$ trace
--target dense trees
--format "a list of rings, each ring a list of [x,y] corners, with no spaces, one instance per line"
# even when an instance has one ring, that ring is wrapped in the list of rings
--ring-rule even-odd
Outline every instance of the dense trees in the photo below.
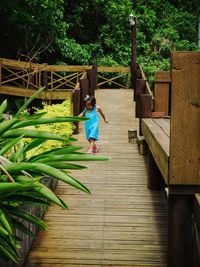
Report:
[[[128,15],[132,12],[137,18],[137,25],[138,61],[143,64],[148,72],[153,72],[156,68],[167,69],[169,66],[169,55],[171,50],[193,50],[197,49],[197,4],[198,0],[180,0],[176,1],[172,0],[151,0],[147,1],[143,0],[82,0],[78,1],[68,0],[0,0],[0,7],[1,38],[0,47],[0,56],[5,57],[27,59],[52,63],[81,64],[89,64],[94,62],[103,65],[128,65],[130,60],[131,34]]]

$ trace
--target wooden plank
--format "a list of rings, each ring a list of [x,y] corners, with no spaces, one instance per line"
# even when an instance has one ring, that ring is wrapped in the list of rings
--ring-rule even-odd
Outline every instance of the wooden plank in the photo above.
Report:
[[[96,90],[97,103],[102,106],[109,119],[109,124],[105,124],[100,117],[100,128],[101,132],[99,144],[100,154],[111,156],[111,160],[107,162],[87,162],[88,169],[83,171],[73,171],[72,175],[90,188],[93,194],[89,195],[80,192],[71,187],[59,182],[56,192],[69,206],[69,211],[63,210],[54,205],[49,208],[44,218],[49,225],[49,232],[40,232],[34,243],[32,252],[30,253],[26,263],[25,267],[40,266],[100,266],[131,266],[166,267],[167,227],[167,207],[166,198],[163,193],[147,190],[146,185],[147,181],[146,160],[138,154],[137,144],[128,143],[128,130],[130,126],[138,128],[138,120],[134,118],[130,111],[134,108],[132,97],[132,90]],[[88,145],[81,123],[78,145],[84,146],[83,151],[87,151]],[[114,104],[110,104],[110,98]]]
[[[140,94],[136,96],[136,108],[135,110],[136,118],[150,118],[152,115],[152,99],[151,95],[147,94]]]
[[[157,112],[164,112],[164,115],[167,116],[168,116],[170,112],[169,108],[170,102],[169,104],[170,94],[170,84],[168,83],[161,82],[155,81],[154,92],[154,110]]]
[[[141,74],[141,78],[144,80],[146,80],[146,94],[152,95],[151,96],[153,100],[154,98],[154,97],[150,88],[149,83],[146,78],[145,74],[142,68],[141,67],[140,65]]]
[[[0,94],[11,95],[17,96],[28,97],[32,96],[35,92],[36,90],[21,88],[10,86],[2,86],[0,89]],[[67,98],[71,98],[72,94],[72,90],[60,90],[58,91],[51,92],[49,91],[44,91],[36,98],[40,99],[44,99],[51,100],[49,99],[56,100],[64,100]]]
[[[142,123],[141,128],[142,126],[142,132],[154,158],[155,161],[163,176],[166,184],[168,184],[168,174],[169,154],[169,137],[162,129],[158,124],[154,122],[154,119],[142,119]],[[160,119],[156,119],[156,121],[158,120]]]
[[[125,73],[129,74],[130,72],[130,68],[128,67],[110,67],[102,66],[98,66],[97,71],[100,72],[105,72],[120,73]]]
[[[148,151],[148,179],[147,188],[151,190],[164,190],[166,186],[164,180],[160,171],[156,163],[150,150],[149,148]]]
[[[47,67],[47,71],[60,72],[84,72],[89,69],[91,69],[91,66],[85,65],[86,66],[82,65],[79,65],[81,66],[77,65],[73,66],[69,65],[48,65]]]
[[[158,71],[160,72],[156,72],[155,75],[155,82],[162,83],[162,82],[165,83],[171,83],[171,75],[170,71]]]
[[[200,112],[200,107],[191,104],[192,99],[200,99],[200,52],[172,52],[172,100],[170,146],[170,175],[169,182],[170,184],[195,185],[200,185]]]
[[[152,120],[163,130],[166,135],[170,138],[170,119],[168,118],[161,119],[159,118],[160,119],[153,118]]]
[[[16,67],[18,69],[34,68],[38,68],[40,66],[42,67],[43,65],[42,64],[38,64],[30,62],[26,62],[17,60],[13,60],[9,59],[1,58],[2,62],[2,65],[5,65],[11,67]]]

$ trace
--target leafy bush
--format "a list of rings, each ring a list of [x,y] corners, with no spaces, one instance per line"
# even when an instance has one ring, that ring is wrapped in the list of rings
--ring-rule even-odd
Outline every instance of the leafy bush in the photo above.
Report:
[[[39,114],[46,113],[44,114],[43,114],[43,118],[66,117],[67,117],[71,115],[71,103],[70,99],[67,99],[60,104],[56,104],[50,105],[44,104],[42,109],[37,109],[37,110],[35,114]],[[43,124],[36,126],[38,130],[51,132],[51,133],[59,135],[65,138],[69,138],[72,134],[75,127],[73,123],[69,122],[62,122],[58,123],[48,124]],[[47,140],[41,147],[37,152],[45,151],[51,149],[62,146],[63,142],[59,141],[51,140]]]

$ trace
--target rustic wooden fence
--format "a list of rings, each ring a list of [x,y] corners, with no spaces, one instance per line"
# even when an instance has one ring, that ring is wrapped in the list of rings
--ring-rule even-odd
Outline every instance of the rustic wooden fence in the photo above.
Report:
[[[37,64],[30,62],[24,62],[7,59],[0,59],[0,94],[5,95],[19,96],[25,98],[29,97],[37,90],[41,87],[45,87],[45,89],[38,97],[39,99],[44,100],[51,104],[56,101],[63,100],[69,98],[71,101],[72,115],[77,116],[83,108],[83,99],[86,94],[94,95],[97,87],[97,66],[62,66],[43,64]],[[78,132],[78,123],[76,123],[77,128],[75,132]]]
[[[183,267],[190,266],[195,267],[200,266],[200,199],[198,194],[200,193],[200,89],[200,73],[199,68],[200,52],[173,52],[171,58],[172,63],[171,72],[160,72],[156,74],[154,93],[154,97],[147,91],[145,79],[141,79],[143,74],[138,75],[135,84],[136,115],[140,120],[140,135],[144,135],[143,144],[148,144],[148,188],[154,190],[162,190],[167,186],[168,194],[168,267],[175,267],[179,266]]]
[[[97,72],[97,88],[104,88],[104,89],[109,87],[110,88],[122,88],[126,89],[130,87],[130,68],[128,67],[105,67],[99,66]]]

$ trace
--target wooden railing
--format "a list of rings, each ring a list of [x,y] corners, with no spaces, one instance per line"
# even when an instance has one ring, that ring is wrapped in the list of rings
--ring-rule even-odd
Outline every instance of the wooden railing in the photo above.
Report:
[[[4,59],[0,59],[0,93],[2,94],[18,96],[29,97],[39,88],[44,86],[46,90],[38,98],[44,99],[48,101],[59,100],[64,100],[68,97],[71,97],[73,91],[78,81],[84,72],[91,68],[91,66],[61,66],[42,64],[37,64],[29,62],[23,62],[14,60]]]
[[[148,188],[154,190],[163,190],[166,186],[168,194],[168,267],[187,266],[195,267],[200,266],[200,169],[199,165],[200,155],[200,104],[200,84],[199,80],[200,72],[198,67],[200,56],[200,52],[173,52],[171,57],[172,63],[170,72],[160,72],[156,74],[154,93],[154,103],[153,108],[150,103],[152,96],[146,106],[137,104],[137,102],[146,90],[144,83],[140,76],[136,81],[135,94],[136,92],[136,113],[140,119],[141,127],[140,132],[148,146]],[[137,108],[142,110],[137,111]]]
[[[104,88],[108,87],[113,88],[123,88],[125,89],[130,87],[129,80],[130,82],[130,68],[128,67],[105,67],[99,66],[98,69],[97,84],[97,88]]]
[[[83,108],[83,99],[86,94],[94,95],[97,87],[97,66],[62,66],[42,64],[37,64],[30,62],[24,62],[7,59],[0,59],[0,94],[25,97],[29,97],[37,90],[41,87],[45,87],[45,90],[37,98],[47,101],[50,105],[54,101],[69,99],[71,100],[72,114],[77,117]],[[78,123],[76,125],[76,132],[79,132]]]

